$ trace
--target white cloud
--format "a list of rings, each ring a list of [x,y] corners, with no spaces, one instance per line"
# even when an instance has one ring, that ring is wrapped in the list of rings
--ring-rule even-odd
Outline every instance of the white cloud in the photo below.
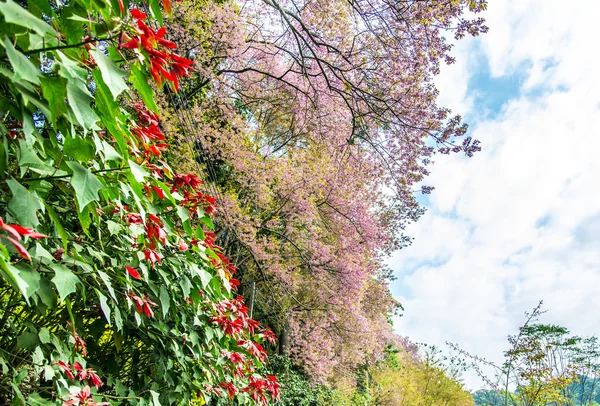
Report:
[[[590,48],[600,9],[600,3],[594,1],[580,2],[577,7],[556,0],[515,2],[494,0],[486,15],[491,32],[459,49],[459,63],[443,73],[439,83],[443,101],[459,112],[467,113],[474,105],[468,86],[474,55],[483,55],[493,78],[517,74],[525,76],[520,91],[493,119],[485,118],[477,122],[471,134],[482,141],[484,150],[471,159],[455,156],[438,158],[428,182],[435,187],[426,216],[408,230],[417,239],[412,247],[398,253],[390,262],[401,278],[396,284],[407,312],[397,323],[398,331],[416,341],[443,344],[446,340],[459,343],[464,349],[499,361],[506,346],[506,334],[512,334],[523,320],[523,312],[534,307],[538,300],[543,299],[549,312],[543,320],[564,325],[577,334],[599,334],[600,274],[600,192],[598,188],[600,140],[600,86],[596,76],[598,57]],[[466,380],[470,387],[478,386],[478,380],[470,373]]]

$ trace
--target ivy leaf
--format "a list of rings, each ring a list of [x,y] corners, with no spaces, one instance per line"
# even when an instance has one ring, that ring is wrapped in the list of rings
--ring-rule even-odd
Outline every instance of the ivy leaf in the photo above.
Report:
[[[13,179],[8,179],[7,183],[12,192],[13,196],[8,206],[21,226],[35,228],[39,223],[37,216],[37,211],[40,210],[44,213],[44,207],[37,196]]]
[[[51,279],[58,291],[60,298],[64,301],[69,294],[76,292],[76,285],[81,282],[78,277],[70,270],[64,266],[59,264],[54,264],[50,266],[54,270],[55,276]]]
[[[90,53],[94,58],[101,73],[103,81],[109,89],[114,99],[115,99],[124,91],[128,88],[122,77],[126,76],[126,72],[122,70],[109,58],[105,54],[99,50],[91,50]]]
[[[23,79],[39,86],[40,82],[39,78],[40,72],[36,66],[23,54],[15,49],[9,38],[5,36],[3,42],[1,39],[0,43],[6,49],[6,53],[13,69],[14,75],[12,79],[14,81],[20,81],[18,80]]]
[[[4,16],[6,22],[32,29],[42,36],[45,34],[56,34],[52,28],[52,27],[26,10],[17,3],[11,0],[7,0],[4,2],[0,2],[0,11]]]
[[[98,191],[104,189],[104,186],[92,172],[77,162],[68,162],[67,164],[73,172],[71,183],[75,191],[75,195],[77,200],[79,212],[82,212],[85,207],[91,202],[99,200]]]

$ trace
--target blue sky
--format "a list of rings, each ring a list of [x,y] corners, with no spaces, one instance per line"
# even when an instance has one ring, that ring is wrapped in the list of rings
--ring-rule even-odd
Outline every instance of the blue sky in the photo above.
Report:
[[[543,321],[564,325],[577,334],[600,334],[600,316],[596,310],[600,304],[600,193],[597,189],[600,161],[597,157],[600,150],[600,86],[597,77],[597,55],[589,49],[590,38],[595,38],[595,16],[600,15],[600,3],[590,0],[580,3],[578,7],[566,7],[558,0],[513,2],[506,0],[492,0],[485,15],[491,32],[478,38],[461,41],[455,48],[457,63],[443,70],[436,83],[440,91],[440,104],[463,116],[470,125],[470,134],[482,142],[483,150],[471,159],[459,156],[438,156],[426,183],[437,189],[423,201],[429,211],[406,231],[416,239],[412,246],[397,253],[389,262],[399,279],[392,285],[393,294],[405,305],[405,315],[396,322],[397,331],[417,341],[444,346],[445,341],[454,342],[469,351],[499,362],[506,345],[506,336],[514,332],[522,321],[524,312],[532,309],[539,300],[544,300],[548,311]],[[473,374],[467,374],[464,379],[471,389],[481,384]]]

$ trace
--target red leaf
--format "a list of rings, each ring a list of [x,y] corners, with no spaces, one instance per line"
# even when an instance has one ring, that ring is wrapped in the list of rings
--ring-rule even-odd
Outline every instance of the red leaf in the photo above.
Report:
[[[15,230],[15,228],[10,225],[6,224],[2,224],[2,228],[11,235],[18,240],[21,240],[21,237],[17,230]]]
[[[165,197],[164,192],[160,187],[154,186],[153,187],[153,188],[161,200],[164,200]]]
[[[135,18],[140,20],[144,20],[146,17],[146,13],[144,13],[137,9],[132,9],[131,11],[131,15]]]
[[[31,261],[31,258],[28,252],[24,246],[20,244],[17,240],[11,237],[7,237],[10,242],[11,240],[11,242],[19,254],[24,258],[30,261]]]
[[[126,269],[129,274],[135,279],[136,279],[140,280],[141,278],[140,274],[132,267],[128,266],[126,266]]]
[[[37,232],[30,228],[23,227],[19,225],[15,224],[13,224],[8,227],[12,227],[15,230],[20,234],[24,236],[27,236],[31,238],[47,238],[48,236],[42,234]]]

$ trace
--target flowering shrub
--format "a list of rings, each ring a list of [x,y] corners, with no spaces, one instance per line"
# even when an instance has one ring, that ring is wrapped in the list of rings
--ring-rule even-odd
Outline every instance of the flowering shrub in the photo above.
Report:
[[[168,148],[154,101],[154,87],[168,86],[177,92],[180,79],[188,75],[193,62],[176,54],[176,44],[166,39],[167,28],[153,28],[162,23],[160,3],[151,0],[145,12],[119,0],[55,2],[29,1],[27,8],[11,0],[0,3],[1,26],[0,99],[0,276],[0,403],[70,405],[228,403],[265,405],[279,397],[277,378],[255,372],[267,361],[263,343],[273,343],[274,335],[248,316],[248,309],[236,292],[235,267],[216,244],[211,217],[216,209],[216,200],[202,191],[202,181],[193,174],[174,174],[162,154]],[[161,3],[168,13],[171,4],[166,0]]]

